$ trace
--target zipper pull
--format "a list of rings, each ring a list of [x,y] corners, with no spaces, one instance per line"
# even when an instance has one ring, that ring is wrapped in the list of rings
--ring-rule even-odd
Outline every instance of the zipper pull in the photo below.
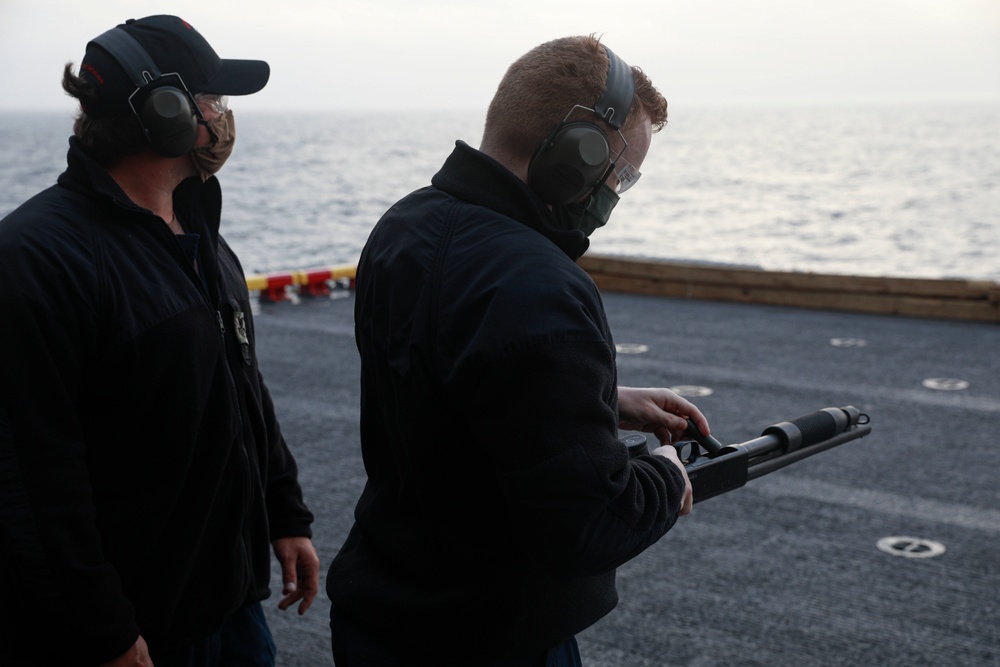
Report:
[[[225,334],[226,330],[222,315],[221,315],[220,311],[216,310],[217,319],[221,333]]]

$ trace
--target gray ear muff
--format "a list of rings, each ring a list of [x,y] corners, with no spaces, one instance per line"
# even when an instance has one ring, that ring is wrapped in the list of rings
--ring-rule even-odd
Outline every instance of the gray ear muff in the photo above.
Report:
[[[566,123],[564,119],[546,138],[537,149],[529,165],[528,184],[538,197],[550,205],[560,205],[579,200],[597,185],[605,175],[610,163],[610,149],[606,135],[596,124],[584,121]],[[608,48],[604,47],[609,60],[609,68],[604,90],[594,104],[594,108],[578,107],[590,111],[619,132],[627,116],[634,97],[634,81],[631,68]]]
[[[136,87],[129,101],[154,151],[165,157],[178,157],[190,151],[196,142],[198,131],[198,113],[193,98],[178,74],[162,74],[148,53],[134,37],[120,27],[116,27],[100,35],[92,41],[110,54],[121,66]],[[166,82],[170,79],[176,79],[179,88]]]
[[[154,152],[165,157],[178,157],[187,153],[193,148],[197,138],[197,118],[192,109],[188,97],[178,89],[170,86],[155,89],[149,93],[142,105],[139,116]]]
[[[548,204],[559,205],[575,201],[583,197],[604,174],[610,157],[609,147],[605,135],[593,124],[581,122],[560,125],[541,146],[532,161],[529,171],[529,187]]]

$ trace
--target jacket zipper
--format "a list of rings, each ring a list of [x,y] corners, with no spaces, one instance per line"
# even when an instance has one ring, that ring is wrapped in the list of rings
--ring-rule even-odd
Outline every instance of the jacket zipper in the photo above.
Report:
[[[237,445],[243,466],[243,507],[245,511],[240,529],[240,549],[243,562],[243,583],[244,595],[249,592],[250,584],[250,573],[252,566],[249,555],[246,520],[251,510],[251,503],[250,490],[253,486],[250,457],[242,440]],[[222,339],[223,349],[223,360],[229,382],[238,406],[239,427],[241,434],[245,429],[244,410],[235,379],[229,360],[225,321],[221,311],[222,305],[221,286],[216,285],[220,293],[215,312]],[[239,608],[244,602],[240,599],[233,611]]]
[[[235,377],[229,359],[229,348],[226,338],[226,328],[222,312],[223,303],[221,283],[222,279],[218,256],[213,257],[216,263],[216,289],[218,293],[218,301],[213,305],[207,284],[189,261],[172,231],[158,220],[150,222],[158,228],[157,233],[163,238],[174,258],[181,265],[190,281],[194,283],[201,294],[205,304],[215,312],[220,331],[223,359],[229,385],[237,407],[239,432],[245,435],[247,420]],[[240,548],[243,564],[243,596],[250,590],[250,572],[252,568],[249,553],[247,530],[247,518],[252,510],[251,503],[251,491],[253,484],[250,458],[244,443],[244,438],[237,444],[243,466],[242,474],[244,483],[242,503],[243,514],[241,527]],[[115,203],[122,208],[129,209],[124,203],[115,199]],[[241,597],[232,611],[237,609],[244,603]]]
[[[214,310],[221,336],[223,362],[230,389],[237,409],[238,425],[239,433],[245,436],[246,426],[246,418],[238,386],[230,363],[225,321],[222,312],[223,307],[222,280],[218,257],[214,253],[217,300],[213,305],[208,286],[189,261],[170,229],[166,228],[159,233],[169,235],[168,244],[174,257],[181,265],[189,279],[200,292],[206,305]],[[243,487],[242,504],[243,513],[240,530],[240,551],[243,563],[242,578],[243,597],[237,601],[232,611],[238,609],[244,602],[243,598],[251,587],[250,574],[252,565],[249,554],[249,542],[247,534],[247,518],[251,512],[251,490],[253,486],[250,458],[245,445],[245,437],[241,437],[237,445],[242,466]],[[208,267],[202,267],[203,272]]]

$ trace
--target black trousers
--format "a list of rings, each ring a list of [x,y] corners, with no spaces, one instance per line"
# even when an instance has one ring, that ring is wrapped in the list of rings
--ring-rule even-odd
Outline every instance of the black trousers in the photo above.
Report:
[[[389,651],[377,641],[359,630],[354,626],[337,617],[331,612],[331,630],[333,659],[336,667],[421,667],[427,663],[426,659],[410,657]],[[499,659],[475,655],[459,656],[453,655],[433,662],[438,667],[542,667],[583,667],[576,639],[571,638],[565,642],[539,655],[521,659]]]

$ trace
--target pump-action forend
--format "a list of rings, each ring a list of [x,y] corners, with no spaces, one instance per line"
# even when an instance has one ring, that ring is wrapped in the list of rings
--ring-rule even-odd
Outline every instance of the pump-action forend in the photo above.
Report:
[[[690,440],[674,443],[693,486],[694,502],[698,502],[744,486],[747,482],[828,449],[865,436],[871,432],[870,417],[852,406],[826,408],[792,420],[779,423],[766,428],[760,437],[742,443],[725,446],[713,437],[702,434],[689,419],[687,433]],[[629,434],[620,439],[628,449],[631,458],[649,453],[646,436],[642,434]]]

